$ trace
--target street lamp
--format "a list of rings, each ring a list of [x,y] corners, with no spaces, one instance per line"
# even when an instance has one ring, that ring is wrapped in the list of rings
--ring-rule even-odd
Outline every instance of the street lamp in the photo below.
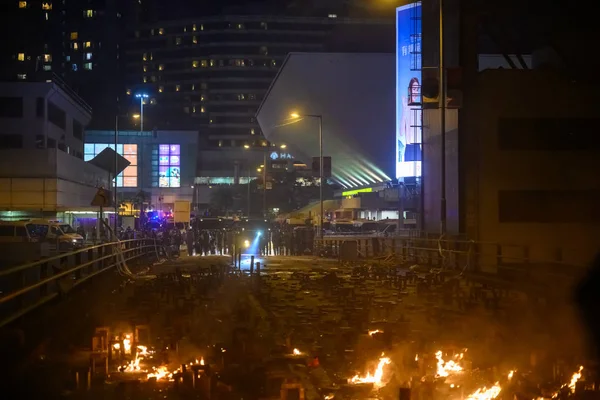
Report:
[[[324,209],[323,195],[324,177],[323,149],[322,119],[322,115],[306,114],[299,114],[293,111],[290,115],[291,119],[308,118],[314,118],[318,119],[319,123],[319,152],[320,174],[319,172],[320,180],[320,191],[319,195],[320,199],[320,210],[319,233],[319,238],[323,240],[323,231]]]
[[[139,115],[140,121],[140,131],[143,131],[143,117],[144,103],[144,99],[148,98],[149,96],[146,94],[136,94],[136,96],[135,97],[140,99],[140,117]]]
[[[285,144],[284,144],[280,145],[281,150],[282,149],[284,149],[288,146]]]
[[[247,144],[244,144],[243,148],[244,146],[244,149],[248,149],[251,147]]]

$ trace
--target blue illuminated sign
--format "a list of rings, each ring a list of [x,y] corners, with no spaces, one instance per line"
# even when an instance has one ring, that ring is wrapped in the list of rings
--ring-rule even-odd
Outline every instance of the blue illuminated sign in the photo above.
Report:
[[[413,177],[421,177],[422,114],[421,93],[421,2],[405,5],[396,9],[396,154],[396,178]]]

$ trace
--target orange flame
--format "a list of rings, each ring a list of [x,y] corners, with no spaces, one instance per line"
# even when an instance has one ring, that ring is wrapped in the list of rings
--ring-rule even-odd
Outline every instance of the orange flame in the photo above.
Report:
[[[382,356],[379,360],[378,364],[374,373],[367,372],[366,376],[362,377],[356,375],[349,380],[351,384],[369,383],[373,383],[374,387],[378,388],[384,386],[382,382],[384,366],[390,364],[391,362],[390,358],[387,357],[383,357],[383,353]]]
[[[493,386],[489,388],[485,387],[478,389],[467,397],[467,400],[491,400],[497,398],[500,393],[502,389],[497,381]]]
[[[461,353],[454,356],[454,360],[444,361],[442,350],[435,352],[435,355],[437,360],[437,364],[436,377],[447,377],[452,374],[463,372],[463,368],[458,364],[458,361],[462,360],[465,354]]]
[[[368,334],[371,336],[373,336],[378,333],[385,333],[381,330],[377,329],[373,330],[368,331]]]

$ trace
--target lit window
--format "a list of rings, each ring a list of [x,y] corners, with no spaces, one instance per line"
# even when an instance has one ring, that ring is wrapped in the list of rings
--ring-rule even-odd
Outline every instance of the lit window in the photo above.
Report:
[[[245,100],[245,98],[244,94],[238,94],[237,96],[238,100]]]
[[[251,129],[250,130],[250,134],[253,135],[255,134],[255,129],[253,128]]]
[[[187,32],[187,26],[184,26],[183,28],[183,32]]]
[[[193,24],[192,29],[192,31],[196,31],[197,29],[197,28],[196,24]]]
[[[147,77],[145,76],[143,76],[143,82],[146,83],[147,83]]]
[[[22,8],[27,8],[27,1],[19,1],[18,4],[19,8],[24,9]],[[23,75],[25,74],[21,74],[19,75]]]
[[[71,64],[73,65],[71,66],[73,71],[77,71],[78,69],[78,68],[77,64],[73,63],[75,64]]]
[[[277,64],[275,60],[272,60],[271,62],[271,66],[274,67],[276,67]]]
[[[176,45],[181,45],[182,41],[183,40],[179,37],[176,37],[175,42]]]
[[[78,32],[71,32],[70,35],[70,39],[73,40],[77,40],[78,38]]]
[[[192,62],[192,66],[193,68],[197,68],[199,64],[197,60],[193,60]]]
[[[151,98],[150,100],[150,104],[153,105],[157,104],[156,103],[156,99],[155,98]]]
[[[51,65],[44,65],[43,68],[44,71],[50,71],[51,69]]]
[[[17,74],[17,78],[20,80],[25,80],[27,79],[27,75],[25,74]],[[26,3],[25,1],[24,3]]]
[[[220,140],[218,142],[218,147],[222,147],[223,146],[223,142],[224,141]]]
[[[88,9],[83,11],[84,17],[89,18],[93,18],[95,13],[94,10]]]
[[[158,33],[160,34],[158,35],[162,35],[164,34],[164,30],[163,28],[159,28]]]
[[[78,50],[78,44],[77,42],[73,42],[72,45],[73,50]]]
[[[215,64],[215,62],[212,58],[210,61],[210,65],[212,68]]]
[[[178,93],[180,90],[180,85],[176,85],[175,88],[175,89]]]
[[[158,68],[160,70],[158,71],[163,71],[164,69],[164,65],[162,64],[160,64]]]
[[[90,62],[86,63],[84,63],[84,69],[88,70],[92,70],[92,63]]]
[[[18,61],[25,61],[25,54],[23,53],[18,53],[17,58]]]
[[[332,19],[333,19],[337,18],[337,14],[329,14],[328,17]]]
[[[197,42],[197,37],[195,36],[193,36],[192,39],[193,44],[197,44],[198,40]]]
[[[52,57],[51,54],[44,54],[43,57],[45,63],[48,63],[52,61]]]
[[[147,72],[147,65],[143,65],[143,72]]]
[[[91,43],[90,41],[86,41],[85,43],[84,41],[84,48],[89,48],[91,47]]]
[[[207,67],[208,65],[208,64],[207,60],[201,60],[201,66],[203,67]]]
[[[42,2],[41,6],[42,8],[42,10],[46,10],[47,11],[52,10],[52,3],[48,2]]]
[[[45,14],[45,20],[48,21],[49,19],[49,14],[47,11]]]
[[[204,29],[204,27],[202,23],[200,26],[200,30],[203,31]]]
[[[206,111],[204,106],[201,106],[201,110],[200,108],[201,113],[205,113],[205,111]]]
[[[147,61],[147,53],[143,53],[142,59],[144,60],[142,61]]]
[[[68,54],[66,57],[65,55],[65,59],[68,63],[69,62],[71,58]]]
[[[195,84],[192,84],[191,89],[193,91],[195,91]]]
[[[206,99],[204,95],[201,95],[200,97],[200,101],[205,101],[205,99]]]
[[[163,93],[164,89],[164,87],[163,86],[159,86],[158,91],[160,92],[158,93]]]
[[[132,94],[132,90],[131,89],[127,89],[126,92],[127,95],[131,95]]]
[[[150,61],[154,60],[153,59],[153,55],[151,52],[149,57]]]
[[[194,106],[192,106],[192,113],[196,113],[196,107]]]
[[[236,25],[237,30],[238,29],[244,29],[244,24],[240,24],[242,23]]]
[[[86,53],[85,55],[85,59],[87,60],[91,60],[92,58],[92,53]]]

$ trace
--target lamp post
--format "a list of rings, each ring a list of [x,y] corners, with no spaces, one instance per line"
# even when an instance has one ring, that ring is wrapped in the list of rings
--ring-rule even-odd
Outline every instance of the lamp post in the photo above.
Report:
[[[140,131],[143,131],[144,110],[144,99],[145,99],[149,97],[148,95],[144,93],[139,93],[141,94],[136,94],[136,98],[139,98],[140,100]]]
[[[319,233],[319,238],[323,240],[323,231],[324,209],[323,195],[324,177],[323,149],[322,119],[322,115],[318,115],[291,113],[290,116],[295,119],[302,118],[314,118],[318,119],[319,123],[319,145],[320,179],[320,210]]]

